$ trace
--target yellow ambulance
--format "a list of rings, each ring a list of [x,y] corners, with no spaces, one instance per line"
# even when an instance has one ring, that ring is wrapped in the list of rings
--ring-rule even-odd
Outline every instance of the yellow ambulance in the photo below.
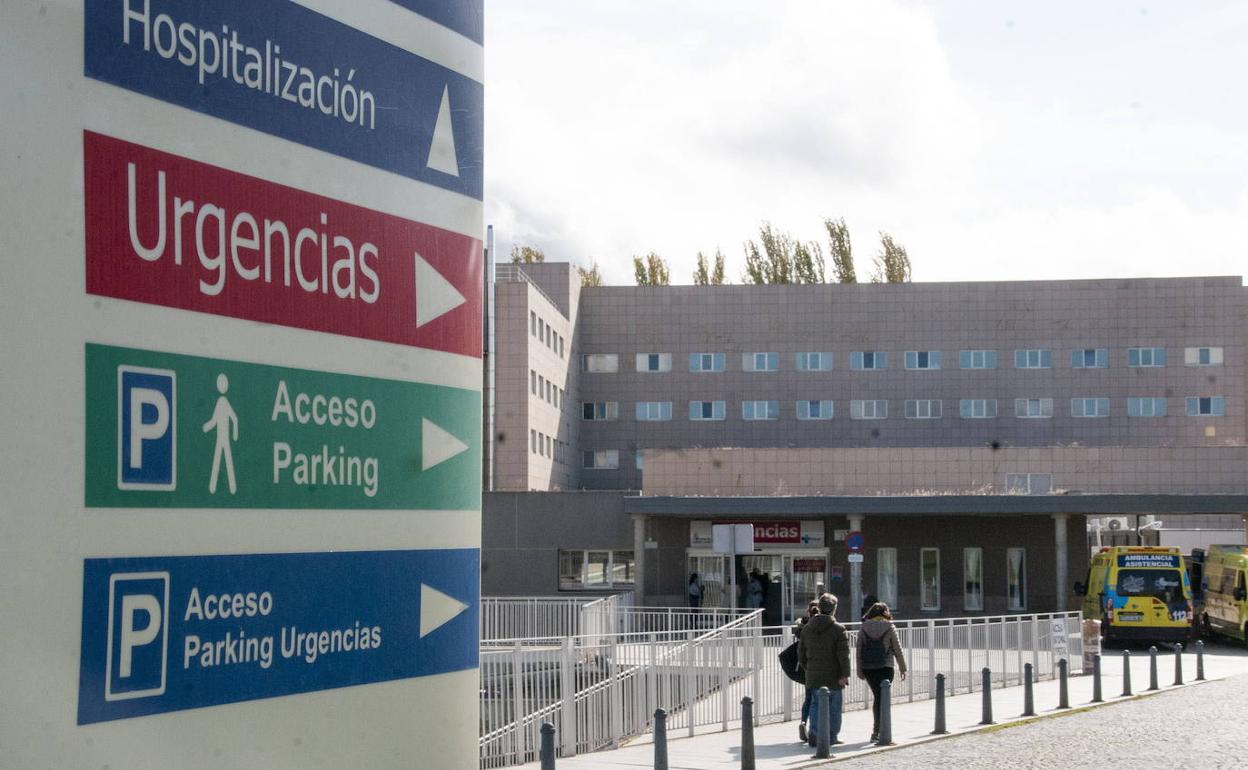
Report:
[[[1248,582],[1248,546],[1238,545],[1213,545],[1208,548],[1205,559],[1203,583],[1204,589],[1202,624],[1204,631],[1232,637],[1248,642]]]
[[[1115,546],[1101,548],[1092,558],[1086,581],[1075,585],[1075,593],[1083,595],[1082,612],[1083,618],[1101,620],[1102,637],[1108,642],[1117,641],[1151,643],[1182,642],[1189,637],[1193,621],[1191,586],[1181,552],[1177,547]]]

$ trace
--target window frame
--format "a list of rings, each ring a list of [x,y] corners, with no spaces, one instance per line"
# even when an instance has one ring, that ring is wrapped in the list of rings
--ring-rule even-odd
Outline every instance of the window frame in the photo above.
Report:
[[[1167,364],[1166,347],[1159,347],[1137,346],[1127,348],[1127,368],[1164,368]],[[1144,363],[1145,353],[1148,352],[1149,363]]]
[[[1225,417],[1225,396],[1212,396],[1198,397],[1185,397],[1185,410],[1188,417]],[[1202,408],[1204,400],[1209,402],[1209,411],[1204,411]],[[1192,410],[1195,403],[1196,409]]]
[[[1070,401],[1071,417],[1079,419],[1095,419],[1108,418],[1110,415],[1110,399],[1107,397],[1072,397]],[[1094,402],[1094,414],[1088,414],[1086,407],[1090,402]],[[1078,410],[1076,410],[1076,404],[1080,405]],[[1102,412],[1101,406],[1104,406],[1104,411]]]
[[[777,372],[779,369],[779,352],[773,352],[761,351],[759,352],[746,352],[742,353],[742,371],[749,372]],[[758,365],[762,363],[761,367]]]
[[[998,356],[996,350],[988,349],[979,349],[975,350],[959,350],[959,368],[966,370],[994,370],[998,368]],[[976,366],[975,361],[977,354],[981,357],[982,365]]]
[[[942,357],[940,350],[912,350],[904,352],[904,369],[911,371],[929,371],[941,369]]]
[[[586,353],[581,355],[581,372],[589,374],[595,374],[618,373],[619,369],[619,357],[618,353]],[[601,368],[591,363],[599,361],[605,364],[610,363],[606,366]]]
[[[1191,367],[1207,367],[1222,366],[1224,362],[1224,346],[1200,346],[1198,347],[1185,347],[1184,352],[1184,365]],[[1200,360],[1206,357],[1207,353],[1208,361]]]
[[[582,450],[582,462],[581,466],[582,470],[619,470],[619,449],[600,449],[598,450]],[[600,455],[604,461],[603,465],[598,463]],[[592,464],[587,465],[586,463],[592,456]],[[610,459],[614,455],[614,462],[612,463]]]
[[[1052,349],[1015,349],[1015,369],[1026,369],[1037,370],[1052,369]],[[1035,354],[1035,364],[1032,363],[1033,354]]]
[[[726,357],[724,353],[716,353],[696,352],[690,354],[689,371],[699,373],[721,373],[725,371],[726,365]],[[704,368],[703,364],[709,356],[710,368]]]
[[[1006,594],[1008,611],[1025,611],[1027,607],[1027,580],[1026,576],[1027,560],[1026,547],[1007,547],[1006,552]],[[1017,581],[1014,580],[1014,573],[1015,567],[1013,557],[1017,553],[1020,557],[1017,569]],[[1017,590],[1015,586],[1015,582],[1017,582]]]
[[[833,367],[833,354],[830,352],[813,352],[799,352],[795,354],[795,371],[831,371]],[[811,356],[816,356],[817,366],[810,366]]]
[[[1021,419],[1049,419],[1053,417],[1053,398],[1015,398],[1015,417]],[[1038,406],[1038,413],[1032,414],[1031,406],[1033,402]],[[1020,405],[1022,408],[1020,414]]]
[[[609,590],[618,586],[636,586],[636,560],[635,551],[631,549],[592,548],[584,549],[573,548],[566,549],[557,549],[558,579],[558,591],[598,591]],[[590,582],[590,565],[591,555],[605,554],[606,558],[602,572],[605,579],[601,582]],[[571,570],[566,568],[579,563],[579,577],[574,581],[568,580]],[[631,575],[632,579],[616,580],[621,565],[626,575]]]
[[[775,400],[767,400],[743,400],[741,403],[742,421],[774,421],[779,419],[779,402]],[[763,416],[758,416],[758,406],[763,404]]]
[[[635,370],[640,373],[650,374],[671,372],[672,366],[672,353],[635,353]],[[651,359],[654,359],[657,368],[650,368]]]
[[[1161,397],[1137,396],[1127,398],[1127,416],[1133,418],[1159,418],[1168,416],[1168,397]],[[1146,403],[1151,405],[1150,413],[1146,413],[1142,407]],[[1159,402],[1162,408],[1158,414],[1156,407]]]
[[[689,401],[689,420],[698,422],[707,421],[726,421],[726,401],[722,400],[703,401]],[[712,416],[708,417],[698,415],[694,416],[694,406],[698,404],[700,413],[704,411],[701,407],[708,404],[711,405]]]
[[[943,401],[940,399],[909,399],[905,401],[904,410],[904,416],[906,419],[929,420],[937,420],[943,418]],[[920,409],[920,405],[925,405],[927,413],[921,414],[925,410]],[[931,408],[935,406],[934,410]]]
[[[1071,369],[1104,369],[1109,368],[1109,350],[1106,348],[1085,348],[1071,350]],[[1092,364],[1087,363],[1089,353],[1092,354]]]
[[[876,557],[876,594],[878,601],[886,603],[895,613],[897,610],[897,599],[899,590],[898,581],[897,556],[897,548],[893,547],[877,548]],[[884,577],[891,563],[891,584],[886,590]]]
[[[997,399],[959,399],[959,419],[994,419],[999,415]],[[976,405],[984,405],[983,414],[975,414]],[[970,412],[968,415],[966,405],[970,404]]]
[[[920,582],[919,598],[921,611],[930,612],[941,610],[941,586],[940,547],[921,547],[919,560]],[[929,552],[935,555],[934,569],[934,581],[929,588],[934,595],[934,602],[929,602],[929,592],[926,557]]]
[[[672,402],[668,401],[639,401],[635,403],[635,420],[639,422],[663,422],[672,420]],[[641,415],[644,407],[646,415]],[[657,416],[653,416],[657,412]]]
[[[855,351],[850,353],[850,366],[852,371],[879,371],[887,369],[887,351]],[[867,360],[867,356],[870,356],[871,366],[866,366]]]
[[[850,401],[850,420],[884,420],[888,418],[888,399],[861,399]],[[871,404],[871,415],[867,415],[866,404]],[[883,404],[882,414],[880,414],[880,404]]]
[[[827,400],[799,400],[795,401],[795,412],[796,416],[799,421],[821,421],[833,419],[834,415],[834,401],[829,399]],[[818,416],[811,416],[809,408],[811,404],[817,404],[819,413]],[[826,416],[823,414],[824,410],[823,404],[827,404],[827,412]]]
[[[962,581],[963,591],[963,610],[970,612],[983,612],[985,596],[984,585],[984,564],[983,560],[984,548],[975,546],[963,547],[963,577]],[[977,597],[971,587],[973,582],[977,587]],[[974,575],[971,571],[972,565],[978,569]]]
[[[618,420],[618,402],[614,401],[607,401],[603,402],[581,402],[582,420],[587,421],[601,422]],[[592,407],[592,416],[586,416],[586,407]],[[602,416],[599,416],[599,407],[601,407]]]

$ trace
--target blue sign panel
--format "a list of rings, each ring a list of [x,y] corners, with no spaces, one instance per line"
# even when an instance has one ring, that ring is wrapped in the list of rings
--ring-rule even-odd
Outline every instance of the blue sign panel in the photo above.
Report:
[[[446,27],[478,43],[483,43],[483,0],[394,0],[392,1]]]
[[[118,369],[118,488],[125,489],[171,490],[176,489],[176,414],[175,391],[176,375],[174,371],[121,365]]]
[[[86,559],[84,563],[83,604],[78,723],[82,724],[477,668],[478,662],[479,550],[472,549]]]
[[[476,198],[483,198],[483,85],[437,64],[286,0],[218,0],[209,4],[196,0],[85,0],[85,74],[90,77],[222,119]]]

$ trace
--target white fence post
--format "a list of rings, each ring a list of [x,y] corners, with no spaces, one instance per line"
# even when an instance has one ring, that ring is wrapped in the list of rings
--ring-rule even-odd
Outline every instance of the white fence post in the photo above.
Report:
[[[684,685],[683,701],[685,705],[685,713],[689,738],[695,734],[695,707],[698,699],[694,689],[694,667],[697,651],[694,640],[694,632],[690,629],[686,634],[686,645],[684,653],[683,679]]]
[[[787,722],[792,720],[793,716],[793,683],[782,673],[782,699],[783,721]],[[781,650],[787,649],[793,643],[791,628],[787,626],[782,627],[781,642]]]
[[[575,658],[576,652],[573,638],[565,638],[563,645],[563,653],[561,657],[561,694],[562,698],[559,735],[561,748],[559,753],[564,757],[576,756],[577,751],[576,683],[575,670],[576,662]]]
[[[511,670],[512,674],[513,714],[513,742],[514,760],[516,764],[522,764],[527,758],[526,737],[523,724],[526,713],[523,702],[523,673],[521,656],[522,652],[521,644],[517,643],[512,650]]]

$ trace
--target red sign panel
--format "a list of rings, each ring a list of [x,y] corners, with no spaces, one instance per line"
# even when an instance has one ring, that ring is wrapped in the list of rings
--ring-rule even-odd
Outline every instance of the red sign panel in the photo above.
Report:
[[[824,559],[814,558],[798,558],[793,560],[793,572],[821,573],[825,571],[826,563]]]
[[[219,315],[480,357],[481,350],[482,243],[477,239],[90,132],[84,132],[86,247],[87,293]]]

